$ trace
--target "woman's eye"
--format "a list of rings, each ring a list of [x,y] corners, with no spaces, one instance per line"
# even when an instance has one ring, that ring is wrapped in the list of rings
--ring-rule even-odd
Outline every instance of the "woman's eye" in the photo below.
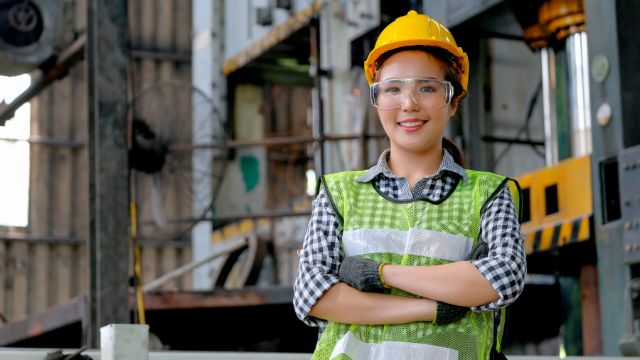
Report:
[[[400,89],[397,87],[388,87],[384,89],[384,92],[387,93],[392,94],[396,94],[400,92]]]
[[[424,86],[420,88],[420,92],[427,93],[432,93],[438,91],[432,86]]]

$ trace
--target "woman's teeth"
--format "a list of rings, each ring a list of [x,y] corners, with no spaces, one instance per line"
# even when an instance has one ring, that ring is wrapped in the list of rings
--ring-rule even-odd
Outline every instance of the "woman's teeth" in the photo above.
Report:
[[[427,122],[425,121],[413,121],[411,122],[401,122],[400,125],[406,127],[414,127],[419,126]]]

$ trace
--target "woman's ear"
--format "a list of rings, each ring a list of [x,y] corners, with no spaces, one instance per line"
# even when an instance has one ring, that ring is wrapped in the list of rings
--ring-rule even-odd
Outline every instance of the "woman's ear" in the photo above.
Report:
[[[456,114],[458,107],[459,102],[457,100],[453,100],[449,105],[449,109],[450,113],[449,117],[453,117]]]

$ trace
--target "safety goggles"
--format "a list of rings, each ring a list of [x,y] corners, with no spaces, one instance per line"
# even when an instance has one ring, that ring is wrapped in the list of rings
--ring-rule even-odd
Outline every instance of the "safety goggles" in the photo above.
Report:
[[[438,80],[430,78],[392,78],[379,82],[375,82],[370,85],[370,96],[372,105],[380,109],[395,109],[401,107],[405,101],[411,101],[425,108],[438,108],[450,104],[453,94],[453,85],[448,81]]]

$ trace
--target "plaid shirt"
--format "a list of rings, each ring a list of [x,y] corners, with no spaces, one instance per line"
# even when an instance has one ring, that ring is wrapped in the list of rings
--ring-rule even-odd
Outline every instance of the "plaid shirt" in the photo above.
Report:
[[[489,245],[489,257],[471,262],[487,279],[498,293],[500,297],[497,301],[484,305],[472,308],[473,311],[491,311],[507,305],[516,300],[523,288],[526,269],[526,258],[516,210],[507,185],[494,198],[490,200],[481,216],[480,238]],[[324,188],[322,188],[313,202],[312,213],[300,257],[298,273],[294,286],[294,308],[298,317],[308,325],[324,327],[326,321],[307,316],[313,306],[326,291],[339,281],[337,274],[340,263],[344,255],[341,250],[342,227],[331,205]],[[356,180],[360,182],[371,182],[384,194],[397,200],[424,199],[438,201],[450,193],[461,176],[464,181],[468,177],[463,168],[456,164],[450,154],[445,150],[442,162],[436,175],[423,178],[411,189],[406,178],[394,175],[389,168],[387,162],[389,149],[380,156],[378,163]]]

